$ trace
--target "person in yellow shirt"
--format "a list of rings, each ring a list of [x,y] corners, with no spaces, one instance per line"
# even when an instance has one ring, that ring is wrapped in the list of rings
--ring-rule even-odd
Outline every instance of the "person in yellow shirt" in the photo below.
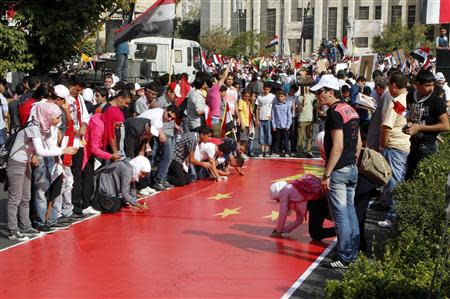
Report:
[[[250,91],[246,89],[244,89],[241,94],[242,99],[238,101],[238,120],[240,131],[239,140],[243,141],[247,141],[248,144],[250,144],[253,138],[252,135],[254,135],[254,128],[252,108],[252,103],[251,101],[252,95]],[[250,150],[248,153],[251,157],[252,154]]]

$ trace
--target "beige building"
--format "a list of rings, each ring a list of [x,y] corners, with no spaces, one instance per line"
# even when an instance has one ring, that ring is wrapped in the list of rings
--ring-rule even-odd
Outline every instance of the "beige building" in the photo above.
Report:
[[[302,24],[302,17],[309,3],[310,7],[308,13],[314,16],[314,34],[313,39],[305,41],[304,49],[307,56],[313,49],[317,49],[323,39],[340,38],[347,36],[353,19],[364,20],[380,20],[383,26],[389,25],[400,20],[403,25],[410,25],[421,22],[421,0],[291,0],[201,0],[201,33],[207,32],[214,26],[219,26],[229,30],[233,35],[254,29],[257,33],[266,32],[269,38],[275,35],[279,36],[280,42],[275,51],[280,54],[289,55],[293,53],[300,53],[300,39]],[[373,37],[368,38],[355,38],[356,51],[363,52],[369,52],[373,42]],[[351,48],[351,39],[349,39],[349,48]]]

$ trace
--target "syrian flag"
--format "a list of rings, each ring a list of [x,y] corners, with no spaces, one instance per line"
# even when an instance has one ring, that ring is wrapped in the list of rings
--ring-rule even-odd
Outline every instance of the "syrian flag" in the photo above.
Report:
[[[425,14],[423,14],[425,17],[425,24],[439,24],[450,23],[450,0],[424,0],[423,6],[425,10]]]
[[[202,60],[202,65],[203,71],[208,72],[206,73],[210,73],[211,72],[209,67],[208,64],[205,52],[202,51],[202,56],[201,54]]]
[[[273,46],[278,45],[279,41],[278,36],[275,35],[269,43],[269,44],[266,45],[266,48],[269,48]]]
[[[114,43],[115,45],[138,38],[152,36],[157,36],[173,32],[173,20],[175,17],[175,0],[157,0],[154,4],[132,22],[122,27],[115,32],[115,39]]]
[[[396,113],[404,117],[406,117],[407,112],[406,107],[402,105],[400,101],[393,101],[394,108],[393,106],[393,108]]]
[[[223,65],[223,61],[221,55],[215,54],[213,54],[213,60],[214,64],[222,66],[220,65]]]
[[[417,60],[421,63],[423,63],[428,59],[429,51],[430,53],[430,48],[419,48],[421,49],[414,50],[414,51],[410,53],[413,58]]]

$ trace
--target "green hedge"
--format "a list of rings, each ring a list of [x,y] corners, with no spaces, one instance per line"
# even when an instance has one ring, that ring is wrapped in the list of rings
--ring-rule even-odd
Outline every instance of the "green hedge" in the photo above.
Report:
[[[433,275],[434,267],[438,259],[439,243],[445,221],[445,193],[447,178],[450,171],[450,136],[446,136],[444,144],[439,147],[439,151],[421,162],[413,180],[398,185],[394,192],[399,220],[391,231],[388,239],[385,244],[382,259],[373,261],[361,255],[345,274],[342,281],[331,280],[326,283],[326,298],[334,299],[345,298],[384,298],[427,298]],[[442,276],[441,298],[450,298],[450,262],[446,271]]]

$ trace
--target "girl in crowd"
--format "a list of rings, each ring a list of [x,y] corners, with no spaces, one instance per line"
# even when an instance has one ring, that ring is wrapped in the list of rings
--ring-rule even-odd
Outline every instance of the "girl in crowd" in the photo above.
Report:
[[[59,148],[49,149],[44,148],[45,140],[50,139],[53,131],[50,129],[57,126],[61,121],[62,110],[56,104],[50,103],[42,103],[36,107],[35,118],[23,129],[17,133],[16,139],[10,153],[7,170],[7,176],[9,184],[8,191],[8,217],[9,239],[14,240],[26,240],[29,236],[33,236],[40,233],[32,228],[29,216],[29,203],[31,196],[31,168],[30,163],[34,154],[44,157],[59,156],[66,154],[72,155],[76,153],[77,149],[70,147],[63,149]],[[19,218],[20,228],[18,223]]]

